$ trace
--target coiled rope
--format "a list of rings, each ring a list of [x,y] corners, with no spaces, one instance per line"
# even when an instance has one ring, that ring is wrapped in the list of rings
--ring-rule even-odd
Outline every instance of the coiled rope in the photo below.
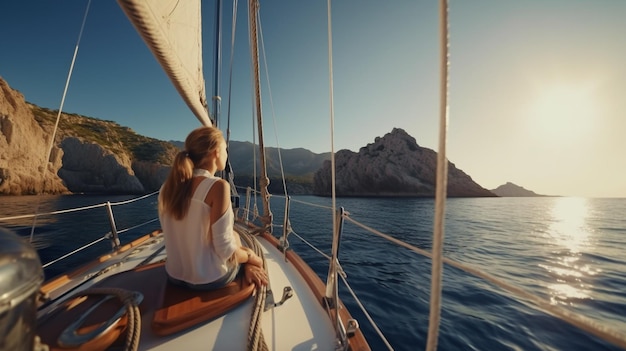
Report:
[[[261,322],[265,304],[267,290],[267,286],[257,286],[248,334],[248,339],[247,350],[252,351],[268,351],[269,349],[262,332]],[[258,255],[263,260],[263,267],[267,274],[267,264],[259,243],[256,239],[246,231],[242,230],[240,234],[242,241]]]
[[[92,288],[79,292],[71,297],[66,301],[71,301],[79,297],[91,295],[109,295],[116,296],[123,303],[126,310],[127,319],[126,334],[126,340],[123,350],[128,351],[136,351],[138,348],[140,338],[141,324],[141,316],[138,304],[135,301],[135,292],[117,288]]]

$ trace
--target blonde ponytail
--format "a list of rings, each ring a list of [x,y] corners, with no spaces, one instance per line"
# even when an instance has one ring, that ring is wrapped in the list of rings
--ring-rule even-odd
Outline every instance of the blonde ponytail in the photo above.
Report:
[[[223,135],[219,129],[212,127],[201,127],[192,131],[185,140],[185,149],[177,154],[172,165],[170,172],[161,190],[160,198],[158,208],[160,214],[168,213],[178,220],[184,218],[187,213],[192,195],[192,185],[193,171],[196,165],[200,163],[207,155],[218,147],[221,140],[223,140]]]

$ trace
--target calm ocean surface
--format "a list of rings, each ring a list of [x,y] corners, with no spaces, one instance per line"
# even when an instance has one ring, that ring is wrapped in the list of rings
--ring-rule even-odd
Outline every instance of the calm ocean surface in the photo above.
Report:
[[[546,198],[466,198],[447,201],[444,253],[446,257],[477,268],[569,310],[626,333],[626,199]],[[615,350],[619,349],[551,316],[515,299],[508,293],[490,283],[445,265],[443,278],[442,315],[438,350]],[[431,267],[428,259],[378,237],[346,221],[344,227],[340,257],[348,282],[395,350],[423,349],[426,344]],[[336,201],[357,221],[423,249],[431,250],[434,207],[434,199],[393,199],[343,198]],[[37,218],[34,239],[43,263],[103,236],[110,228],[105,209],[101,207],[89,211]],[[330,199],[310,196],[293,196],[290,211],[291,224],[295,232],[326,253],[330,253],[331,224]],[[0,217],[34,212],[37,206],[44,212],[129,199],[130,196],[109,197],[73,195],[34,197],[0,197]],[[129,206],[113,207],[117,229],[134,226],[155,217],[156,198],[152,197]],[[325,279],[328,261],[293,235],[289,239],[291,246]],[[343,287],[340,295],[358,321],[375,351],[386,348]],[[79,258],[62,261],[45,270],[47,279],[111,247],[107,240],[83,252]],[[24,236],[31,235],[32,218],[0,223]],[[159,227],[157,221],[121,234],[122,241],[126,242]],[[276,197],[272,201],[275,223],[282,224],[284,199]],[[275,234],[282,234],[282,228],[276,227]],[[320,205],[316,207],[306,206],[303,202]]]

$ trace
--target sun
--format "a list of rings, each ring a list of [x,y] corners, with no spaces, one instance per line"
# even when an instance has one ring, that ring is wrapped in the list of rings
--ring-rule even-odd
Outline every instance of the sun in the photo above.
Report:
[[[554,85],[540,90],[534,100],[530,105],[529,116],[531,131],[535,135],[548,138],[555,142],[562,141],[575,140],[588,133],[593,126],[594,118],[598,113],[598,108],[594,97],[593,90],[584,86],[570,85]]]

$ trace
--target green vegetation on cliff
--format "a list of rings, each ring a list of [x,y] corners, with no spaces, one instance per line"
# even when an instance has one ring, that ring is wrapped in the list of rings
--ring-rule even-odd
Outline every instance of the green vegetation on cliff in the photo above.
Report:
[[[57,140],[61,140],[65,137],[70,136],[98,144],[116,154],[124,153],[130,155],[132,160],[150,162],[162,164],[170,164],[174,154],[179,150],[171,143],[139,135],[130,128],[122,126],[112,121],[101,120],[96,118],[63,112],[59,122]],[[53,130],[54,125],[59,111],[52,110],[29,104],[37,122],[46,130]]]

